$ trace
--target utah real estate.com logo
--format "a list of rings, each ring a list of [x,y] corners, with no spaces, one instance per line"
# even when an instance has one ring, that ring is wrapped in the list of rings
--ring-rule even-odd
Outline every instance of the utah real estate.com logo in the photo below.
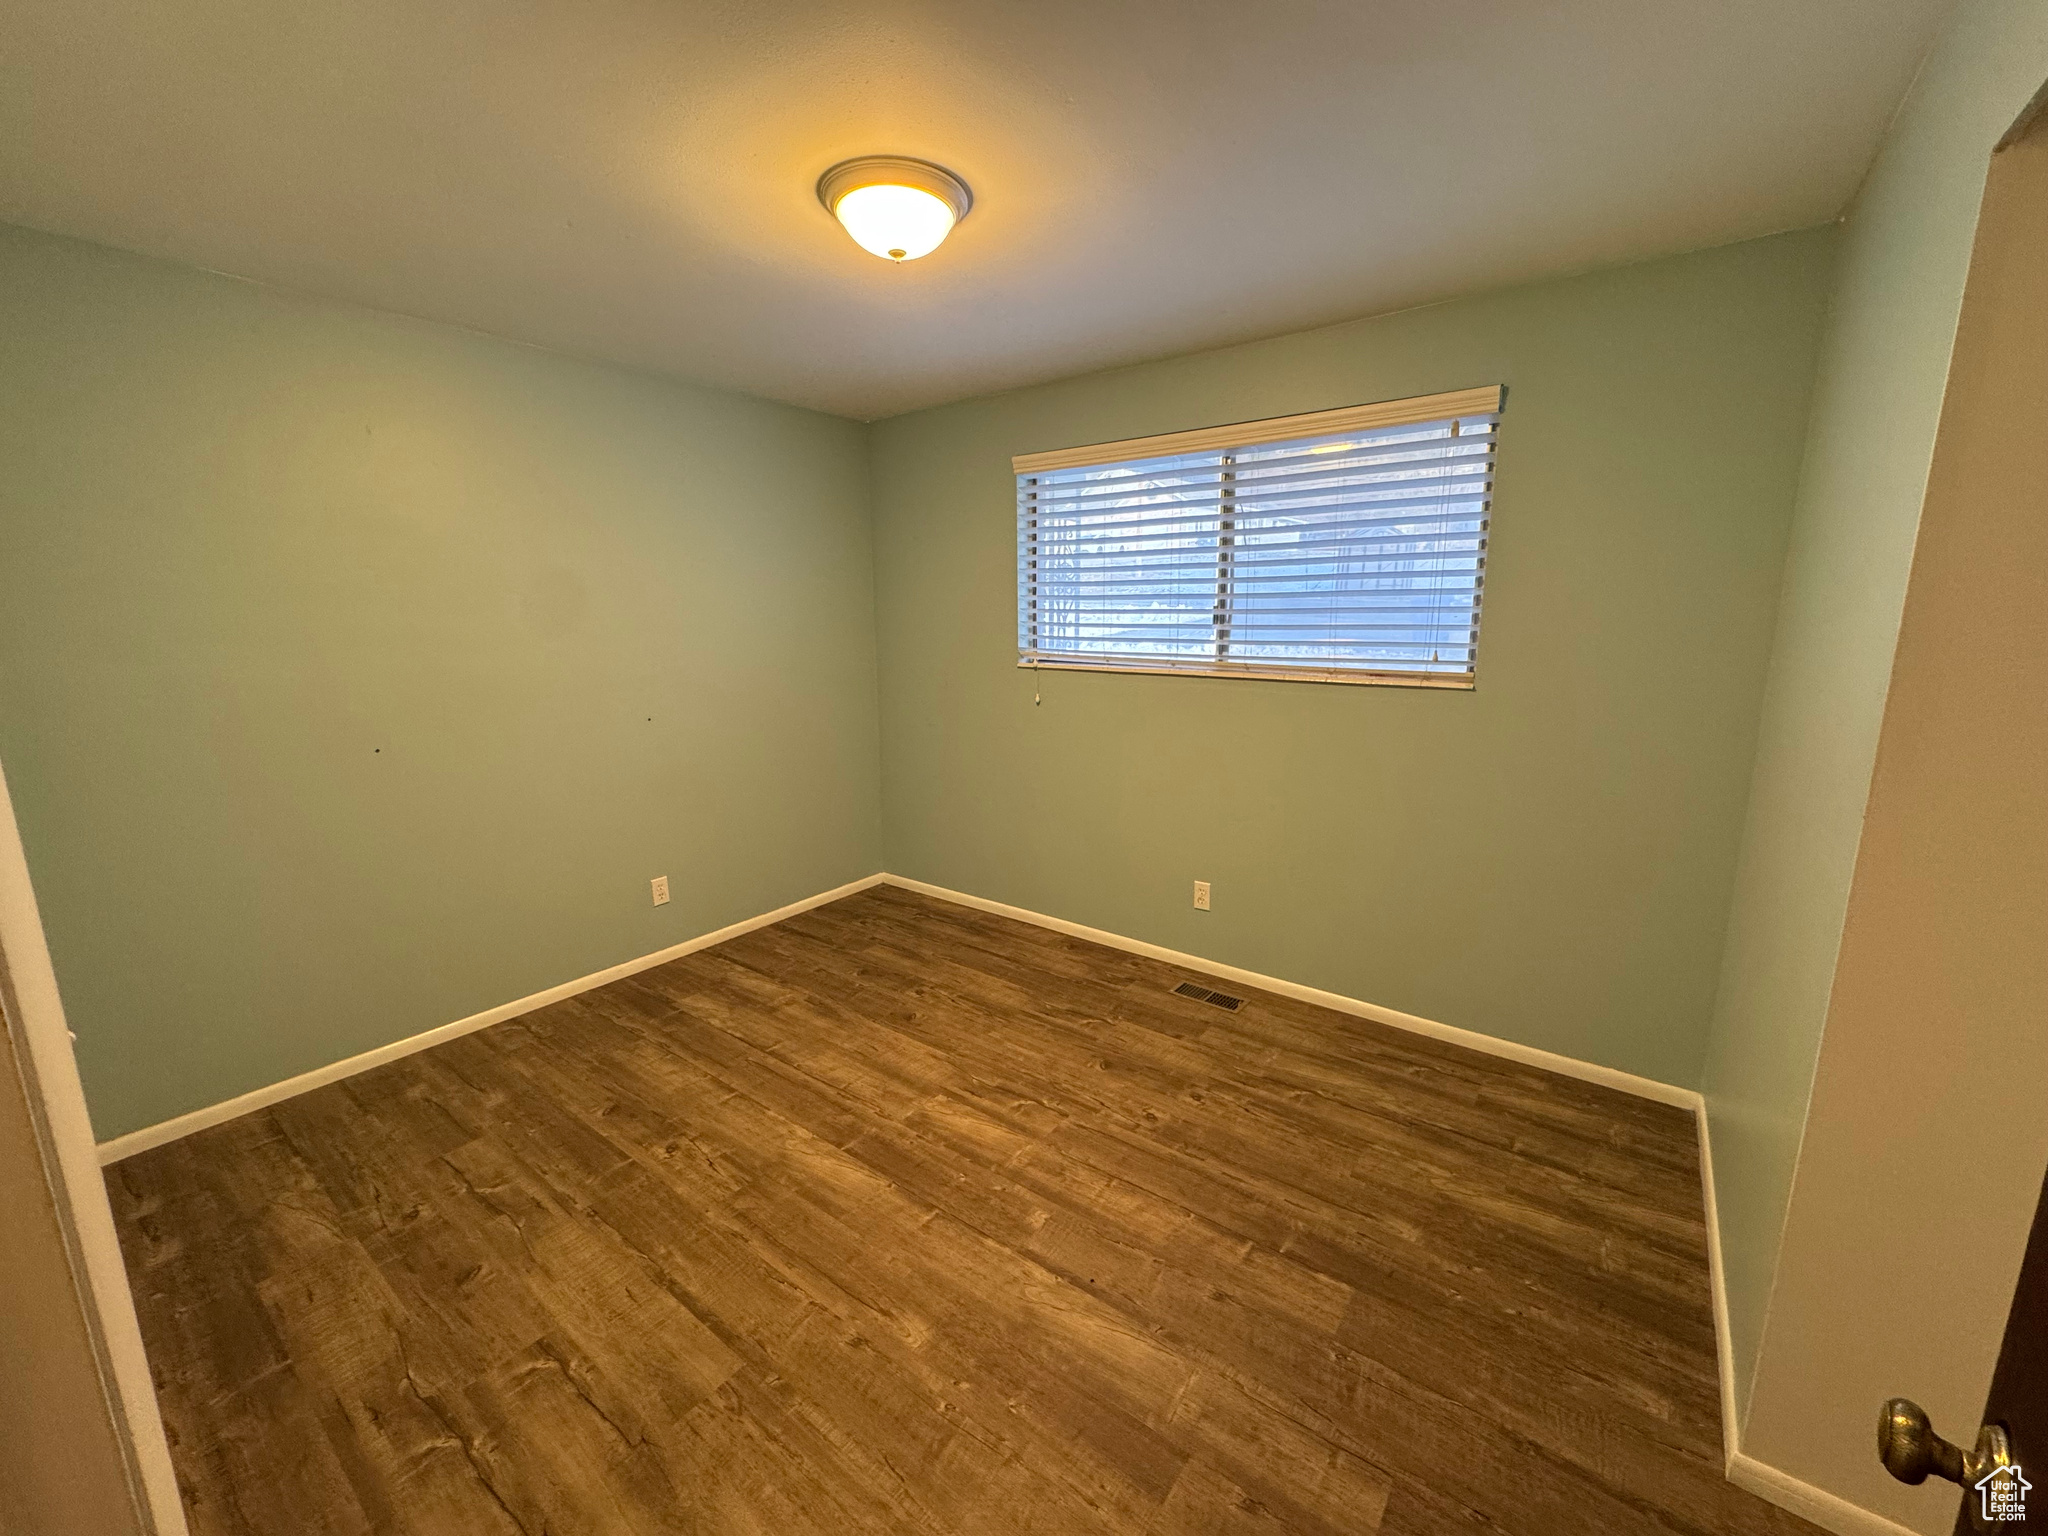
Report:
[[[2024,1500],[2032,1485],[2024,1478],[2018,1463],[1996,1467],[1973,1485],[1981,1498],[1982,1523],[2024,1522],[2026,1518]]]

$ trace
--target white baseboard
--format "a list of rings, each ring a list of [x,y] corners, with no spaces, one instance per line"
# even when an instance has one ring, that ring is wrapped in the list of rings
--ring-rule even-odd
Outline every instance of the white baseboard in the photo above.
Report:
[[[880,877],[887,883],[1094,942],[1384,1024],[1652,1100],[1696,1111],[1701,1101],[1697,1091],[1383,1007],[1036,912],[985,899],[911,878],[891,874]]]
[[[97,1148],[100,1165],[106,1165],[382,1065],[767,926],[875,885],[887,877],[878,873],[600,971],[224,1101],[100,1143]]]
[[[1727,1471],[1729,1481],[1838,1536],[1921,1536],[1917,1531],[1802,1481],[1770,1465],[1738,1451],[1731,1456]]]
[[[1702,1095],[1696,1114],[1705,1226],[1707,1232],[1712,1313],[1714,1323],[1724,1448],[1724,1467],[1732,1469],[1740,1453],[1740,1421],[1733,1348],[1710,1129],[1706,1103]]]
[[[1697,1112],[1701,1170],[1722,1413],[1725,1474],[1730,1482],[1838,1536],[1919,1536],[1909,1528],[1805,1482],[1743,1451],[1714,1166],[1708,1117],[1703,1099]]]
[[[301,1094],[772,924],[880,883],[887,883],[1289,997],[1696,1112],[1701,1098],[1696,1091],[1383,1007],[907,877],[879,873],[681,943],[224,1101],[100,1143],[97,1151],[103,1166]]]

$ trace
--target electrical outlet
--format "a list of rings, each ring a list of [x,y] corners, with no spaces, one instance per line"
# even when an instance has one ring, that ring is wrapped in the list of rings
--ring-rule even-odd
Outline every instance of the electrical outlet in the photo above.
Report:
[[[1195,909],[1206,911],[1211,909],[1211,898],[1210,883],[1206,881],[1195,881],[1193,885],[1193,905]]]
[[[667,876],[653,877],[650,883],[653,904],[657,906],[667,904],[670,900],[669,881]]]

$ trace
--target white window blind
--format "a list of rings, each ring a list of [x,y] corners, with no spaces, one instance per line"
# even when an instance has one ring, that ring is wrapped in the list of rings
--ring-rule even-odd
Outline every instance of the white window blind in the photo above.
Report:
[[[1021,665],[1468,687],[1474,678],[1496,435],[1504,390],[1496,387],[1017,457],[1019,647]]]

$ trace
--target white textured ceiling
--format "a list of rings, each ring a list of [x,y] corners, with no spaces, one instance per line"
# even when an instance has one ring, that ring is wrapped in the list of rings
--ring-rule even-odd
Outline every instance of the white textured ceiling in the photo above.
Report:
[[[749,0],[8,0],[0,19],[0,218],[863,418],[1081,371],[1312,326],[1574,268],[1661,254],[1818,222],[1837,214],[1853,191],[1947,0],[926,0]],[[934,256],[896,268],[856,249],[813,198],[818,173],[842,157],[885,151],[938,160],[970,181],[976,210]]]

